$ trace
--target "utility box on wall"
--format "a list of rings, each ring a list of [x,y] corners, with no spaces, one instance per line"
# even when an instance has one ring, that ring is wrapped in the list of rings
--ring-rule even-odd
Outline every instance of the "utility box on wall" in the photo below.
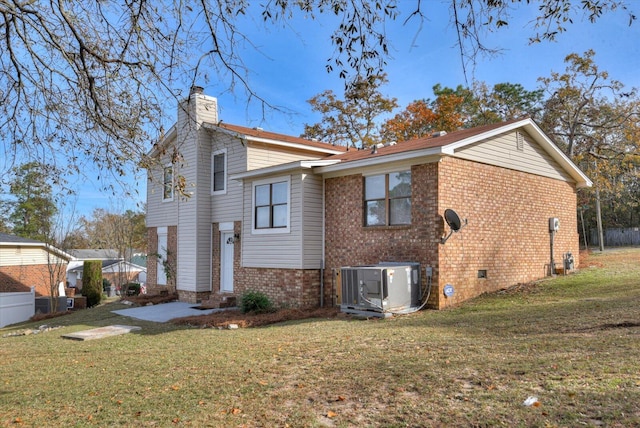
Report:
[[[341,312],[371,316],[386,316],[396,312],[407,311],[420,306],[420,267],[418,263],[405,264],[399,263],[382,263],[378,265],[347,267],[341,268],[341,279],[342,301],[340,306]]]

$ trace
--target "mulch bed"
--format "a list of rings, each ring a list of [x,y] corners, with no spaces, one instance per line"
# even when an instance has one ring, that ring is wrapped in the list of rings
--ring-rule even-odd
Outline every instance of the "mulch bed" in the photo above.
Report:
[[[274,312],[255,314],[257,313],[250,313],[244,314],[238,310],[228,310],[207,315],[194,316],[175,319],[170,322],[183,325],[197,326],[203,328],[226,328],[235,323],[239,328],[258,327],[288,321],[315,318],[322,318],[327,319],[347,316],[339,311],[338,308],[318,308],[316,309],[281,309]]]

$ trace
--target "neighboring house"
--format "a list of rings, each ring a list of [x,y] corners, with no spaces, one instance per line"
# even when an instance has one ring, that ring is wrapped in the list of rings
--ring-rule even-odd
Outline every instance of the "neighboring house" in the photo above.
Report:
[[[327,144],[219,122],[216,99],[196,91],[179,107],[177,123],[151,153],[161,165],[148,174],[147,221],[150,256],[148,262],[148,289],[175,288],[181,301],[217,303],[250,290],[263,291],[279,304],[298,307],[316,306],[322,301],[336,303],[340,267],[384,262],[417,262],[421,266],[423,288],[427,282],[425,268],[432,268],[430,307],[440,308],[486,292],[544,277],[551,263],[550,247],[554,248],[556,264],[561,265],[562,254],[572,252],[578,264],[578,239],[576,219],[576,189],[592,183],[550,140],[531,119],[517,120],[363,150],[348,150]],[[449,230],[443,219],[445,209],[454,209],[469,224],[442,245],[441,239]],[[549,231],[549,218],[558,218],[561,226],[552,236]],[[453,285],[454,295],[444,296],[445,285]]]
[[[132,282],[144,282],[146,279],[146,267],[118,258],[118,254],[117,250],[109,249],[76,249],[68,251],[75,256],[76,260],[70,263],[67,270],[68,286],[82,289],[82,274],[85,260],[100,260],[102,263],[102,276],[108,280],[114,286],[118,288],[125,284]]]
[[[66,281],[66,268],[69,262],[73,257],[69,254],[48,244],[38,241],[7,234],[0,233],[0,292],[29,292],[31,287],[35,286],[36,296],[51,296],[51,284],[58,284]]]

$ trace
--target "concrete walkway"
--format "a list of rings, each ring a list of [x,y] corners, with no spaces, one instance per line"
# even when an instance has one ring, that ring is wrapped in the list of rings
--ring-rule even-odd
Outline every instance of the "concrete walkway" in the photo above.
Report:
[[[225,309],[212,309],[202,310],[192,308],[198,306],[198,304],[183,302],[170,302],[149,306],[145,306],[111,311],[115,314],[138,319],[146,321],[159,322],[163,323],[175,318],[191,316],[205,315],[224,310]]]

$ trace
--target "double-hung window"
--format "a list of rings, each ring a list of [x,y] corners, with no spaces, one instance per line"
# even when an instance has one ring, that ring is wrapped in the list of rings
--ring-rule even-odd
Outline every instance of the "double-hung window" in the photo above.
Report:
[[[174,192],[174,181],[173,177],[174,173],[172,164],[164,167],[163,172],[163,198],[162,196],[163,201],[169,201],[173,200]]]
[[[227,161],[226,150],[222,150],[212,153],[212,194],[222,194],[226,193],[226,183]]]
[[[365,226],[373,226],[406,225],[411,224],[411,171],[401,171],[392,173],[368,176],[364,177],[364,220]]]
[[[254,231],[264,231],[283,232],[288,230],[289,226],[289,195],[290,179],[279,179],[275,180],[255,182],[253,187],[254,225]]]

